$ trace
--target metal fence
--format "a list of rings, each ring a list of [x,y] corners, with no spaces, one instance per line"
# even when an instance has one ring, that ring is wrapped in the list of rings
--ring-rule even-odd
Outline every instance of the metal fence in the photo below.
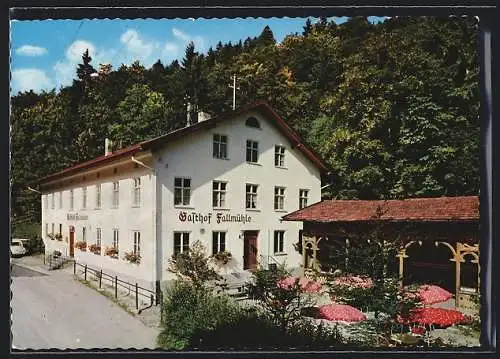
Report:
[[[73,268],[74,275],[82,275],[86,282],[89,275],[94,275],[97,279],[99,283],[99,288],[101,289],[104,282],[108,281],[113,289],[115,299],[118,299],[118,288],[120,287],[129,291],[133,290],[135,299],[135,306],[139,313],[144,310],[150,308],[154,305],[159,305],[161,302],[161,298],[162,294],[161,291],[155,292],[146,288],[139,286],[138,283],[132,283],[119,279],[117,275],[113,275],[106,273],[101,269],[92,268],[85,264],[78,263],[75,261],[73,262],[74,270]],[[150,300],[149,306],[139,309],[139,297],[143,297]]]

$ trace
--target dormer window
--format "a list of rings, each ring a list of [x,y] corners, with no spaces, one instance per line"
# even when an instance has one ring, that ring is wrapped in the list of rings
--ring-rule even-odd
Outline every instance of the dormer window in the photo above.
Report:
[[[259,121],[254,117],[250,117],[246,119],[245,125],[248,127],[256,128],[261,129]]]

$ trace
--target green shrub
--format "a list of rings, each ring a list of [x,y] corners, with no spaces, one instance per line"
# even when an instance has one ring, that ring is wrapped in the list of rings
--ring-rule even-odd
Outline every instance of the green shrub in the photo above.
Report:
[[[196,287],[202,287],[208,282],[214,280],[221,280],[220,276],[208,265],[209,258],[206,254],[205,248],[200,241],[195,241],[188,251],[183,252],[173,256],[169,262],[169,271],[177,275],[178,278],[189,281]]]
[[[211,330],[233,320],[238,314],[239,308],[225,295],[219,295],[209,290],[201,289],[190,283],[179,281],[175,281],[173,285],[167,289],[163,306],[164,327],[158,339],[158,344],[165,349],[184,349],[198,345],[199,340],[197,337],[199,333]]]
[[[166,292],[163,308],[164,323],[163,329],[158,338],[157,342],[160,347],[170,350],[202,349],[207,350],[217,349],[221,350],[240,349],[307,347],[321,348],[338,347],[342,346],[343,339],[335,329],[316,325],[309,321],[303,320],[292,321],[285,331],[275,322],[254,308],[243,308],[225,294],[221,295],[205,288],[197,288],[193,284],[177,280]]]

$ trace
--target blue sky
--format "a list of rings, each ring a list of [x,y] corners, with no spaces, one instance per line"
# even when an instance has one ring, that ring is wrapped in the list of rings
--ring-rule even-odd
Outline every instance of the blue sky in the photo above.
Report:
[[[148,19],[126,20],[57,20],[11,21],[11,85],[13,93],[32,89],[35,91],[48,90],[71,84],[76,74],[76,65],[81,62],[81,54],[87,47],[93,59],[92,63],[96,68],[99,63],[111,63],[115,69],[122,63],[129,64],[138,59],[147,68],[159,59],[166,65],[175,59],[182,59],[187,42],[193,41],[198,51],[205,52],[219,42],[234,42],[259,35],[266,25],[270,26],[277,41],[282,41],[286,35],[301,32],[306,18],[285,18],[251,19],[198,19],[156,20]],[[344,22],[347,18],[332,18],[338,23]],[[370,17],[370,22],[382,21],[382,18]]]

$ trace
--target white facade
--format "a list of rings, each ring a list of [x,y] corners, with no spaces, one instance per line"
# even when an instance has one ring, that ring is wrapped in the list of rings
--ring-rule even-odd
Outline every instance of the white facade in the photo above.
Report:
[[[253,267],[255,261],[263,264],[285,262],[291,267],[299,267],[301,256],[292,245],[298,241],[301,222],[281,222],[281,217],[304,206],[321,200],[320,170],[302,151],[292,148],[290,140],[269,119],[257,111],[250,111],[216,125],[199,129],[181,138],[170,141],[158,148],[134,154],[135,160],[126,156],[95,168],[64,176],[42,188],[42,216],[43,236],[48,252],[57,249],[70,256],[70,226],[74,226],[74,241],[81,241],[85,226],[87,246],[97,242],[100,230],[102,255],[74,248],[74,255],[78,261],[150,283],[167,280],[173,277],[168,271],[168,262],[175,250],[179,251],[198,240],[203,244],[210,255],[223,249],[232,253],[232,260],[224,266],[223,270],[235,272]],[[137,235],[133,232],[140,232],[140,263],[131,263],[122,257],[126,252],[137,250]],[[118,231],[118,259],[104,255],[105,248],[113,246],[113,229]],[[57,234],[61,225],[62,240],[50,239],[46,232],[52,233],[52,223]],[[245,124],[249,117],[256,118],[261,128],[251,127]],[[113,194],[114,183],[119,183],[119,202],[117,207]],[[256,234],[256,246],[248,251],[248,238]],[[140,178],[140,204],[134,203],[137,198],[137,178]],[[98,187],[99,183],[101,187],[101,206],[97,208]],[[70,208],[70,189],[74,195],[74,209]],[[83,203],[83,187],[87,188],[85,209]],[[59,194],[63,194],[62,209],[59,202]],[[54,193],[54,209],[51,201]]]

